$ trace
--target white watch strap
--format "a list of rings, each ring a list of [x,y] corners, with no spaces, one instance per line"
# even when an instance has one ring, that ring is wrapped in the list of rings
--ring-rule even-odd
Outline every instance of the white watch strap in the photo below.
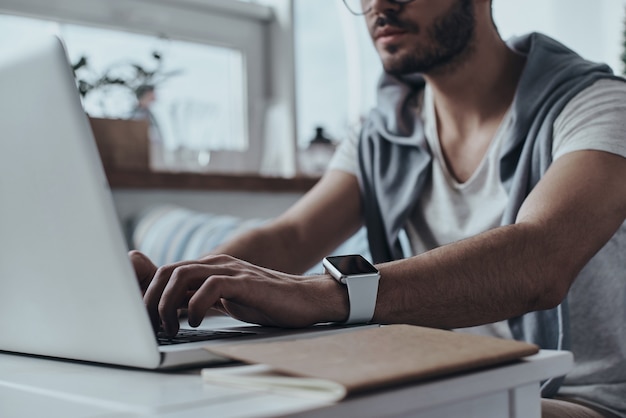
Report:
[[[345,279],[348,291],[350,306],[350,312],[346,324],[366,323],[370,321],[373,317],[375,309],[378,290],[379,275],[366,276],[346,277]]]

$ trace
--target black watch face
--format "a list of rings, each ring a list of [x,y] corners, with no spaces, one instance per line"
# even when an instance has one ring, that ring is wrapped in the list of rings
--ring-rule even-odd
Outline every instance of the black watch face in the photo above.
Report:
[[[326,258],[341,274],[346,275],[373,274],[377,273],[378,271],[373,265],[360,255],[346,255],[342,256],[331,256]]]

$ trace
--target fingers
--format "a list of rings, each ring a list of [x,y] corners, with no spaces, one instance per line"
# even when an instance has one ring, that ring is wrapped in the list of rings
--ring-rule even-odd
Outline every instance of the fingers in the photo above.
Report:
[[[258,282],[254,280],[245,280],[242,276],[226,275],[216,275],[208,277],[189,301],[188,316],[189,325],[193,327],[199,326],[209,309],[217,309],[231,317],[252,323],[269,326],[275,326],[279,324],[264,313],[264,309],[257,307],[264,305],[263,301],[267,301],[257,287]]]
[[[193,295],[210,274],[210,266],[193,264],[178,267],[174,270],[162,293],[158,306],[158,314],[166,334],[173,336],[178,332],[179,325],[178,316],[178,308],[188,307],[188,315],[190,314],[188,306]]]
[[[157,266],[153,264],[149,258],[142,253],[135,250],[131,250],[128,254],[137,278],[139,284],[142,292],[144,294],[157,270]]]
[[[196,261],[189,261],[176,263],[158,268],[151,283],[145,293],[144,300],[154,328],[158,330],[161,324],[168,335],[175,335],[179,327],[177,309],[187,307],[189,300],[206,279],[213,274],[222,274],[223,264],[230,260],[235,260],[230,257],[225,258],[218,256],[203,260],[203,262],[210,262],[215,264],[201,264]]]
[[[222,298],[228,298],[231,292],[229,290],[230,278],[226,276],[218,276],[214,275],[207,278],[191,298],[188,305],[188,317],[189,325],[193,327],[199,326],[207,311],[213,307],[225,312],[222,302]]]
[[[189,264],[189,262],[181,262],[179,263],[163,266],[157,269],[152,280],[144,293],[144,301],[154,329],[157,332],[161,324],[161,320],[159,314],[159,306],[161,301],[161,297],[175,269],[184,265]]]

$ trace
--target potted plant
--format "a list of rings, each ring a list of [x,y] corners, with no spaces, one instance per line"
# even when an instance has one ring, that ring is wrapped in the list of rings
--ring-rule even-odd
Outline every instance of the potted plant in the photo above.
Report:
[[[149,106],[155,99],[155,89],[162,83],[169,78],[180,73],[180,71],[163,71],[162,54],[155,50],[150,56],[152,63],[151,68],[132,62],[124,62],[113,64],[99,74],[90,67],[88,58],[84,55],[72,66],[75,76],[78,90],[84,105],[91,99],[91,108],[99,108],[100,117],[88,115],[105,170],[133,170],[146,171],[150,163],[151,142],[160,142],[158,126]],[[115,105],[119,106],[120,102],[128,105],[121,117],[119,109],[113,109],[118,117],[111,117],[109,98],[117,98]]]
[[[110,93],[115,92],[125,94],[130,98],[134,97],[138,91],[147,86],[155,88],[174,75],[180,74],[180,70],[168,71],[163,71],[163,64],[162,53],[153,50],[150,57],[153,62],[152,69],[133,62],[122,62],[111,65],[102,72],[97,74],[90,66],[88,58],[83,56],[72,66],[76,79],[78,89],[82,99],[84,100],[98,92],[102,101]],[[101,101],[102,112],[106,114],[105,103]]]

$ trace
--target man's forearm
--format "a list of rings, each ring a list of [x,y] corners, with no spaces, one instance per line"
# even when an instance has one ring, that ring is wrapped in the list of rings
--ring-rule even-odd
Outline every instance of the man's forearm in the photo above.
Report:
[[[338,170],[329,170],[310,191],[286,212],[272,222],[261,227],[244,233],[215,249],[212,254],[226,254],[262,266],[287,273],[302,274],[356,232],[361,225],[360,215],[360,198],[358,182],[355,176]],[[337,205],[338,200],[341,204]]]
[[[465,240],[445,246],[410,259],[380,266],[381,274],[379,297],[375,319],[382,322],[406,322],[441,327],[461,327],[492,322],[517,316],[535,310],[549,309],[562,301],[579,272],[588,262],[611,238],[621,226],[626,216],[626,165],[623,157],[598,151],[579,151],[567,154],[554,162],[543,178],[528,196],[519,211],[516,224],[494,229]]]
[[[565,268],[566,264],[558,262],[569,256],[553,246],[544,243],[536,228],[518,224],[492,230],[469,239],[445,246],[412,258],[380,265],[381,277],[375,320],[384,323],[400,322],[445,328],[465,327],[493,322],[517,316],[530,311],[550,308],[560,303],[576,273],[576,267]]]
[[[250,230],[219,246],[210,253],[213,254],[227,254],[254,264],[280,271],[296,274],[306,271],[314,261],[308,260],[304,251],[296,251],[297,245],[297,237],[286,228],[262,227]]]

